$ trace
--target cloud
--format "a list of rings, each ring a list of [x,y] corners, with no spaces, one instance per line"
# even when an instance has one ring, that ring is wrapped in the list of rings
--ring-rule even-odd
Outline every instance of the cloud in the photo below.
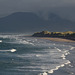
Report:
[[[46,8],[44,9],[48,8],[59,7],[65,7],[74,6],[75,4],[75,0],[0,0],[0,11],[7,11],[5,10],[12,11],[17,11],[24,10],[22,11],[31,10],[36,10],[37,9],[38,10]]]
[[[55,12],[59,12],[57,11],[61,12],[65,10],[66,13],[69,13],[66,11],[73,10],[71,11],[70,12],[70,13],[74,11],[75,10],[70,9],[74,7],[75,7],[75,0],[0,0],[0,14],[9,14],[14,12],[18,12],[22,11],[20,12],[30,11],[34,12],[43,11],[47,12],[50,11]]]

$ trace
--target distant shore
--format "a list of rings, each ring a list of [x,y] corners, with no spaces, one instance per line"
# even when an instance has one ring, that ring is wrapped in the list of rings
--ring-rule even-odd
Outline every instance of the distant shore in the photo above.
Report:
[[[65,42],[75,42],[75,32],[70,31],[64,32],[51,32],[47,31],[43,31],[41,32],[37,32],[32,35],[34,37],[38,37],[42,39],[46,39],[54,41]]]
[[[58,42],[75,42],[75,41],[67,39],[59,38],[57,38],[53,37],[55,38],[49,37],[36,37],[40,39],[45,39]]]

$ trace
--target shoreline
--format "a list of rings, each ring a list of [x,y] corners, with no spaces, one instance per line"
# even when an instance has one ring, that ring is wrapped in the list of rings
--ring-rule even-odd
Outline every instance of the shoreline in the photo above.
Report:
[[[53,37],[55,38],[51,37],[36,37],[40,39],[52,40],[50,41],[61,42],[74,42],[75,44],[75,41],[68,39],[61,38],[57,38]]]
[[[41,37],[42,39],[46,39],[54,41],[63,42],[75,42],[75,32],[70,31],[62,32],[51,32],[47,31],[43,31],[41,32],[37,32],[32,35],[34,37]]]
[[[75,53],[74,55],[75,51],[74,49],[69,51],[71,53],[67,55],[66,58],[68,60],[71,62],[70,64],[66,65],[63,67],[62,67],[55,71],[54,72],[52,75],[74,75],[75,73]],[[62,73],[66,72],[65,73],[65,74]],[[49,75],[51,75],[50,73]],[[74,46],[75,46],[75,45],[74,44]]]

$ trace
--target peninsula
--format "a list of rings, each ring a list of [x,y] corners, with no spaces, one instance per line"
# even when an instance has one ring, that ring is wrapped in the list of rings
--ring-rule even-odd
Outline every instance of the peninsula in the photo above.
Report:
[[[68,42],[75,42],[75,32],[70,31],[64,32],[51,32],[47,31],[43,31],[41,32],[37,32],[32,35],[34,37],[40,37],[42,39],[49,39],[53,41],[57,41]]]

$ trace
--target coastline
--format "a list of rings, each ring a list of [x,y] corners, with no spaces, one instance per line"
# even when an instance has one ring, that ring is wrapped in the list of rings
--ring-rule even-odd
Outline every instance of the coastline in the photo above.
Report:
[[[70,61],[71,63],[67,65],[66,65],[63,67],[62,67],[55,71],[54,72],[53,74],[47,74],[50,75],[74,75],[75,73],[75,50],[74,49],[69,51],[70,53],[70,54],[66,56],[66,59]],[[73,46],[74,47],[75,47],[74,43]],[[72,47],[72,44],[71,45]]]
[[[75,42],[75,41],[67,39],[61,38],[57,38],[53,37],[55,38],[51,37],[37,37],[37,38],[41,39],[52,40],[50,41],[61,42]]]
[[[45,39],[53,41],[64,42],[75,42],[75,32],[70,31],[62,32],[51,32],[47,31],[43,31],[41,32],[37,32],[32,35],[34,37],[38,37],[42,39]]]
[[[66,56],[66,59],[70,61],[71,63],[67,65],[66,65],[63,67],[62,67],[55,71],[54,72],[53,74],[47,74],[50,75],[74,75],[75,73],[75,57],[74,59],[75,55],[74,56],[75,51],[73,50],[71,50],[69,55]]]
[[[54,71],[52,74],[50,73],[47,74],[50,75],[61,75],[59,74],[64,75],[69,75],[67,74],[71,75],[74,75],[75,73],[75,57],[74,59],[75,55],[74,52],[75,54],[75,50],[74,49],[69,51],[71,53],[68,55],[66,55],[66,59],[70,61],[72,63],[68,63],[70,64],[63,66],[65,67],[60,67],[59,69]],[[43,39],[52,41],[57,42],[66,43],[74,47],[75,45],[75,41],[67,39],[62,38],[48,37],[36,37],[39,39]]]

